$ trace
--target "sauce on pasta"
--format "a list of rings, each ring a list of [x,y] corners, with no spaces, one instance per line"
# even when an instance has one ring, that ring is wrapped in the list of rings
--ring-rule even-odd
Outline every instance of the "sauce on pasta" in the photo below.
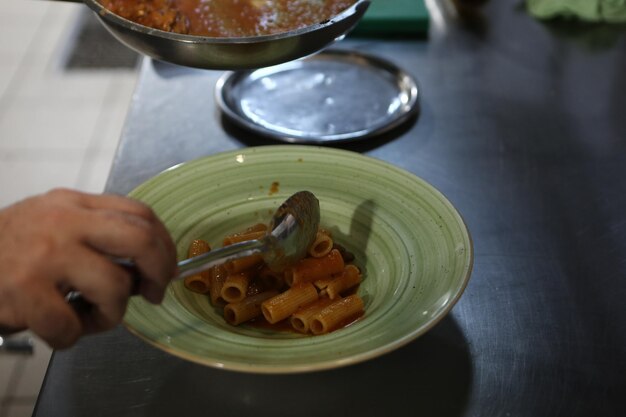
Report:
[[[268,322],[262,315],[247,322],[246,324],[255,328],[277,332],[286,332],[299,334],[300,332],[294,329],[288,320],[283,320],[273,324]],[[330,331],[333,331],[347,327],[359,320],[364,315],[364,311],[361,311],[341,321]]]
[[[264,263],[261,255],[253,255],[231,261],[185,279],[184,284],[187,289],[207,295],[213,307],[222,307],[223,318],[232,325],[246,323],[254,327],[279,331],[289,331],[316,335],[328,333],[351,324],[364,315],[364,303],[358,294],[363,272],[353,263],[354,255],[333,241],[332,235],[328,230],[318,229],[315,239],[307,250],[307,255],[282,271],[274,270]],[[224,246],[259,238],[267,233],[269,229],[267,225],[259,223],[239,232],[224,237],[222,242]],[[201,251],[211,251],[209,243],[198,239],[189,245],[188,256],[196,256]]]
[[[98,0],[105,8],[122,17],[145,26],[172,32],[211,37],[245,37],[275,34],[305,27],[328,20],[343,11],[356,2],[356,0]]]

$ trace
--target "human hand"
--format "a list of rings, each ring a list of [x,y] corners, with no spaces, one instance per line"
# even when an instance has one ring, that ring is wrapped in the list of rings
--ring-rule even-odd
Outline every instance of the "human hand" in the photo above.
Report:
[[[148,206],[129,198],[112,195],[96,195],[61,189],[32,197],[0,210],[0,326],[18,329],[28,328],[54,348],[70,347],[81,335],[111,329],[122,320],[131,291],[132,281],[129,271],[111,261],[111,257],[132,258],[142,277],[138,293],[153,303],[161,303],[167,284],[176,273],[176,251],[168,231]],[[86,300],[93,305],[88,314],[78,315],[65,300],[65,295],[71,290],[79,291]]]

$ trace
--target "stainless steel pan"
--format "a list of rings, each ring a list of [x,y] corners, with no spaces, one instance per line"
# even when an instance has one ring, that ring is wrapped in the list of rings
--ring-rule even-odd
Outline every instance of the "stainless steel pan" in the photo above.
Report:
[[[114,37],[133,50],[156,59],[190,67],[220,70],[233,70],[259,68],[283,63],[318,52],[354,28],[369,6],[370,0],[359,0],[343,12],[328,21],[300,29],[273,35],[237,38],[217,38],[178,34],[159,30],[144,26],[125,19],[112,13],[95,0],[61,0],[84,3],[93,10],[101,22]]]

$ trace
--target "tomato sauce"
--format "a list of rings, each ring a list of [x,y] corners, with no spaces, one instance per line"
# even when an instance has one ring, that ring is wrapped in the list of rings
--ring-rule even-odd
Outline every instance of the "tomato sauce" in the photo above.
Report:
[[[275,323],[269,323],[262,315],[245,323],[245,325],[255,328],[277,332],[286,332],[298,334],[302,334],[293,328],[288,318]],[[329,333],[349,326],[357,321],[364,316],[364,311],[362,311],[349,317],[337,324],[334,328],[330,329]],[[310,332],[307,336],[311,336]]]
[[[98,0],[105,8],[122,17],[145,26],[172,32],[211,37],[246,37],[275,34],[305,27],[328,20],[343,11],[356,2],[356,0]]]

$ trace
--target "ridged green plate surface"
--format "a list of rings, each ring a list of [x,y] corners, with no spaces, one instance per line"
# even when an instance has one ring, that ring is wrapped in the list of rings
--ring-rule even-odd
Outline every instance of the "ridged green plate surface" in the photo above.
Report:
[[[440,320],[455,304],[468,282],[473,262],[473,249],[468,231],[458,212],[442,194],[418,177],[382,161],[351,152],[310,146],[279,145],[245,149],[211,156],[173,167],[136,188],[130,195],[151,205],[165,223],[177,243],[179,258],[183,258],[191,239],[204,238],[216,247],[226,234],[257,222],[267,222],[279,204],[296,191],[309,189],[320,201],[322,226],[333,231],[333,238],[356,254],[356,263],[364,270],[364,280],[358,290],[365,303],[365,316],[350,326],[323,336],[303,336],[289,332],[277,332],[246,326],[233,327],[225,323],[220,312],[211,306],[206,296],[191,293],[178,281],[169,286],[163,305],[153,306],[139,297],[131,299],[124,322],[131,331],[152,344],[172,354],[205,365],[239,371],[262,373],[288,373],[326,369],[360,362],[394,350],[424,333]],[[278,183],[278,192],[272,193],[272,183]]]

